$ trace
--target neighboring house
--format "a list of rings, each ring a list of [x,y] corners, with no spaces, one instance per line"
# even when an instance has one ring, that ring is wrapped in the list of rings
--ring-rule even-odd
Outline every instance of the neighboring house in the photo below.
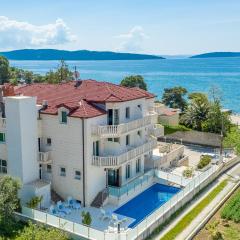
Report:
[[[153,109],[155,95],[136,88],[131,89],[105,82],[98,82],[94,80],[83,80],[57,84],[33,84],[20,87],[14,90],[10,85],[3,86],[0,90],[1,113],[0,118],[0,173],[9,174],[20,178],[23,184],[22,195],[22,200],[26,201],[36,193],[43,195],[44,199],[43,204],[47,206],[50,200],[50,187],[65,200],[69,195],[80,201],[88,207],[100,193],[110,186],[117,188],[124,186],[130,181],[143,175],[146,170],[145,163],[151,161],[152,151],[157,145],[156,137],[163,136],[163,128],[154,128],[158,117]]]
[[[157,103],[155,103],[155,108],[154,106],[156,113],[157,111],[158,117],[158,122],[164,125],[172,126],[176,126],[179,125],[179,113],[180,113],[179,109],[168,108],[168,107],[163,104]]]

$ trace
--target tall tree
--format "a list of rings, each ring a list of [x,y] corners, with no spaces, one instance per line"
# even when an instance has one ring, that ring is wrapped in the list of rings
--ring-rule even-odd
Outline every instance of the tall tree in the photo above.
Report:
[[[7,225],[12,222],[13,214],[16,209],[18,209],[19,205],[18,191],[20,190],[21,185],[18,180],[11,178],[13,177],[7,176],[3,176],[1,177],[0,178],[0,221],[1,225]]]
[[[133,87],[138,87],[142,89],[147,91],[147,85],[144,80],[144,78],[140,75],[130,75],[132,76],[128,76],[123,79],[120,84],[121,85],[123,86],[132,88]]]
[[[177,87],[169,88],[165,88],[164,91],[162,99],[162,102],[166,105],[172,108],[178,108],[184,111],[184,110],[187,105],[186,99],[184,98],[187,93],[187,90],[184,88],[179,86]]]
[[[218,133],[220,134],[222,132],[224,136],[229,131],[232,124],[231,123],[230,118],[230,114],[225,112],[222,112],[222,108],[220,103],[221,102],[217,100],[215,101],[210,103],[209,111],[208,112],[206,121],[203,124],[203,131],[205,131],[214,133]]]
[[[68,66],[64,60],[61,60],[58,68],[56,74],[56,78],[58,83],[62,83],[60,82],[72,80],[73,73],[70,71]]]
[[[8,82],[10,77],[10,74],[9,61],[7,60],[8,59],[2,56],[0,56],[0,84],[2,84]]]

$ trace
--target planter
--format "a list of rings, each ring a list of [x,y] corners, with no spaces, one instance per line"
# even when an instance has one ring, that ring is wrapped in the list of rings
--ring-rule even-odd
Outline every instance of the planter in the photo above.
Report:
[[[199,172],[204,172],[210,168],[211,167],[211,163],[210,163],[201,169],[197,168],[196,170],[201,171]]]

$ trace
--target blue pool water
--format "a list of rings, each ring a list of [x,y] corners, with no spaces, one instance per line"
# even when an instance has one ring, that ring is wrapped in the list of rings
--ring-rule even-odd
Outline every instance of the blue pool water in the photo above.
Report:
[[[129,227],[133,227],[135,226],[144,219],[144,218],[166,202],[177,193],[181,190],[180,188],[159,184],[155,184],[149,188],[113,212],[122,215],[135,219],[133,223],[129,225]]]

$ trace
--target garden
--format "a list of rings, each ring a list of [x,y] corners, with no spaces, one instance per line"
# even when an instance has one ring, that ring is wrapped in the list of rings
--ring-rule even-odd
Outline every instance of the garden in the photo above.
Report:
[[[198,234],[194,239],[195,240],[203,240],[201,239],[210,240],[239,240],[240,238],[240,188],[239,188],[235,192],[227,201],[216,213],[210,220],[206,225]]]

